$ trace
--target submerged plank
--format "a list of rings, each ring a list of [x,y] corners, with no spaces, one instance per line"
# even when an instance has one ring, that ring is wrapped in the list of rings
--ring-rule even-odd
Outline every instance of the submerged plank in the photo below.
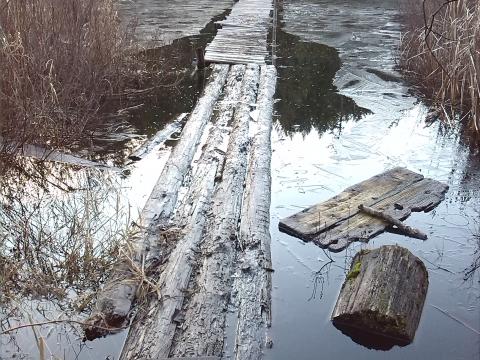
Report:
[[[279,225],[280,230],[305,240],[314,242],[333,251],[341,251],[353,241],[366,241],[384,231],[390,224],[382,220],[361,212],[357,207],[364,205],[383,212],[398,220],[404,220],[413,212],[430,211],[443,200],[448,187],[440,182],[430,179],[426,179],[421,175],[404,168],[397,167],[348,188],[338,195],[322,203],[313,206],[282,220]]]

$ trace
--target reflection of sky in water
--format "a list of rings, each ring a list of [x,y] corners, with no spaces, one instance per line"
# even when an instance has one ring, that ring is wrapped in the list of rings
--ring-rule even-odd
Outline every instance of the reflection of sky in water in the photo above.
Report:
[[[358,107],[369,109],[372,113],[363,115],[360,120],[348,119],[330,127],[313,126],[311,131],[302,131],[303,118],[290,119],[291,113],[285,112],[289,122],[298,124],[297,129],[284,127],[284,110],[277,103],[279,121],[273,133],[272,186],[272,245],[274,268],[273,314],[274,318],[271,334],[275,345],[267,353],[267,359],[312,359],[316,358],[347,359],[471,359],[478,358],[478,335],[441,312],[439,308],[478,330],[480,326],[478,274],[474,281],[463,282],[464,271],[474,260],[474,251],[478,248],[479,220],[479,163],[459,144],[454,134],[443,133],[439,123],[428,127],[424,123],[426,108],[407,94],[407,88],[400,82],[394,68],[393,55],[399,34],[399,26],[395,21],[395,1],[303,1],[284,2],[284,30],[299,36],[301,40],[322,43],[338,48],[343,67],[336,73],[334,84],[342,95],[354,100]],[[327,255],[322,249],[278,232],[278,220],[306,207],[330,198],[347,187],[396,166],[402,166],[448,184],[450,188],[445,201],[429,214],[415,213],[405,222],[428,233],[430,238],[425,242],[388,233],[382,234],[365,245],[356,244],[340,254],[330,254],[336,262],[329,264]],[[414,343],[403,348],[395,347],[389,352],[369,350],[353,342],[333,327],[329,319],[351,258],[360,249],[395,243],[406,247],[423,260],[429,271],[430,285],[422,318]],[[310,123],[321,124],[325,112],[321,112]]]

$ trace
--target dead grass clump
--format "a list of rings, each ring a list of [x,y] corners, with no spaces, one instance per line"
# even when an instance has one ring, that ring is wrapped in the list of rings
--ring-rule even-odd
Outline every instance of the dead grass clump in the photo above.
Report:
[[[73,299],[78,295],[96,291],[119,257],[120,251],[130,234],[130,212],[127,199],[121,195],[121,179],[95,169],[91,169],[80,172],[57,165],[50,164],[49,169],[52,174],[48,182],[38,183],[23,175],[11,176],[11,184],[3,184],[0,189],[0,305],[23,298],[48,299],[62,300],[66,297]],[[27,174],[33,171],[27,168]]]
[[[426,97],[436,110],[435,115],[452,125],[458,121],[466,121],[476,132],[480,132],[480,2],[473,0],[425,0],[421,2],[407,1],[405,19],[408,31],[404,35],[401,42],[400,65],[408,77]]]
[[[90,126],[91,127],[104,95],[117,91],[131,74],[131,70],[126,59],[126,31],[122,30],[112,0],[24,0],[20,1],[0,0],[0,149],[4,153],[14,153],[23,143],[38,144],[51,148],[58,148],[76,143]]]

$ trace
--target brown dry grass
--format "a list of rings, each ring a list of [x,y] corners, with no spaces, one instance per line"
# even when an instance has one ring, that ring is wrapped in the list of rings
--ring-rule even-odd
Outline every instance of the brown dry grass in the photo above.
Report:
[[[480,134],[480,2],[473,0],[424,0],[423,2],[407,1],[405,18],[408,31],[403,36],[401,45],[400,64],[406,75],[426,97],[435,110],[434,114],[453,126],[458,121],[468,123],[476,132]]]
[[[105,95],[119,91],[130,77],[136,75],[126,50],[127,31],[121,27],[112,0],[0,0],[0,137],[0,149],[4,153],[14,153],[23,143],[37,144],[51,148],[68,147],[78,142],[89,128],[94,127],[98,110]]]

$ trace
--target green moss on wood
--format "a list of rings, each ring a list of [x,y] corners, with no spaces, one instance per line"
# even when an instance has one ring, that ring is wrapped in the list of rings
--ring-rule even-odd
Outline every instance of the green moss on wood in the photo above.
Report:
[[[359,261],[357,261],[353,266],[351,270],[347,275],[347,280],[351,280],[356,278],[360,272],[361,270],[361,262]]]

